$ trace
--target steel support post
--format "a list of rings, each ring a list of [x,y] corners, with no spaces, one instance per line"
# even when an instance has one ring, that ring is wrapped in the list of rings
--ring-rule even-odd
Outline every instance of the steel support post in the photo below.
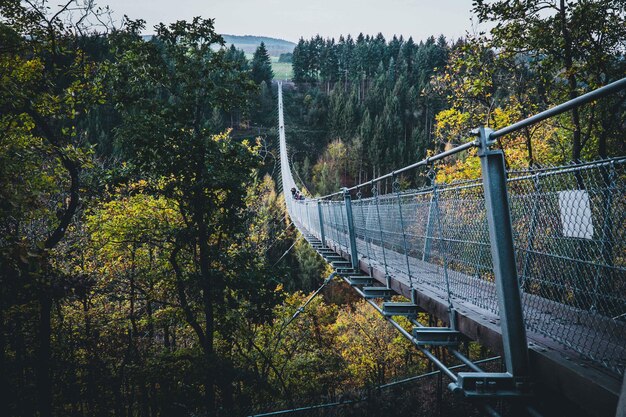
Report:
[[[491,129],[480,127],[479,132],[480,147],[478,153],[480,158],[490,242],[498,301],[502,333],[505,364],[508,372],[515,377],[527,377],[529,373],[529,364],[526,333],[524,323],[520,291],[516,269],[512,227],[507,189],[505,165],[503,151],[490,149],[491,141],[489,137]]]
[[[317,205],[319,221],[320,231],[320,239],[323,247],[326,247],[325,231],[324,226],[323,215],[321,205],[321,201],[317,201]]]
[[[356,241],[356,234],[353,214],[351,202],[351,198],[350,193],[347,188],[344,188],[344,197],[346,212],[347,224],[349,236],[349,241],[351,256],[351,263],[353,269],[358,270],[359,264]]]

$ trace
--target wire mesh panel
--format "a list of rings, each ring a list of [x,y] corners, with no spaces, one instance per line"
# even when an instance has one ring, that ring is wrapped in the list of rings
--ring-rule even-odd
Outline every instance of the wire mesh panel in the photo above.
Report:
[[[336,205],[336,209],[339,217],[340,217],[340,223],[339,225],[341,233],[340,233],[342,240],[341,244],[345,251],[351,255],[352,255],[349,240],[349,231],[348,226],[347,211],[345,202],[342,202]]]
[[[380,203],[378,197],[373,197],[359,202],[360,210],[356,210],[355,220],[355,224],[361,224],[363,227],[362,234],[367,239],[366,244],[366,254],[372,258],[370,259],[383,265],[386,273],[388,273],[388,267],[385,243],[385,234],[383,229],[383,225],[381,213],[385,214],[385,208]]]
[[[368,222],[371,214],[371,210],[369,200],[365,200],[361,199],[361,194],[359,193],[358,198],[353,203],[353,215],[357,248],[357,252],[363,257],[365,257],[370,267],[371,266],[372,254],[372,249],[371,249],[373,240],[372,233],[368,228]]]
[[[429,220],[434,222],[434,211],[431,216],[432,197],[432,193],[427,192],[409,193],[404,193],[400,198],[400,202],[402,209],[402,213],[405,224],[408,252],[410,257],[421,260],[426,260],[425,254],[429,250],[427,238],[431,235],[428,228],[432,229],[432,225],[429,226]]]
[[[449,271],[450,289],[453,296],[470,302],[482,308],[488,309],[498,314],[498,305],[495,289],[490,250],[489,237],[482,184],[478,182],[472,182],[451,186],[444,186],[436,188],[435,212],[433,233],[434,241],[429,258],[431,262],[443,263],[443,255],[447,257]]]
[[[621,374],[626,364],[626,246],[625,241],[626,183],[625,160],[621,159],[559,169],[513,175],[509,183],[511,206],[515,236],[518,271],[525,295],[523,300],[527,327],[550,337]]]
[[[549,337],[614,371],[621,374],[624,368],[626,331],[626,288],[625,201],[626,158],[592,164],[522,173],[512,173],[508,183],[517,263],[527,328]],[[498,308],[482,184],[477,180],[457,184],[443,185],[352,200],[358,257],[384,266],[386,273],[402,273],[410,282],[431,285],[449,292],[452,301],[461,299],[498,314]],[[326,238],[336,247],[350,253],[348,221],[344,201],[322,201],[322,209]],[[307,201],[294,213],[319,236],[320,232],[317,202]]]
[[[321,233],[319,213],[318,207],[316,202],[312,201],[307,201],[307,210],[311,226],[310,231],[312,231],[315,236],[321,239]]]

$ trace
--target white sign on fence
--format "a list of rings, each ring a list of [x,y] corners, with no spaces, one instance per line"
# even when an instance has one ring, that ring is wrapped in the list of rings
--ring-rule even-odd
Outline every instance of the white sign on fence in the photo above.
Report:
[[[589,196],[587,191],[583,190],[558,191],[559,204],[564,236],[577,238],[592,239],[594,231],[592,220],[592,215]]]

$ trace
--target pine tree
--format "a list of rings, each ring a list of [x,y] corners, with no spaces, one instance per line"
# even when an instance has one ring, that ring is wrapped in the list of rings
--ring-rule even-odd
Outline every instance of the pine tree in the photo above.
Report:
[[[293,78],[295,82],[305,82],[306,74],[308,70],[308,62],[305,39],[301,38],[294,49],[292,60]]]
[[[263,41],[261,43],[254,53],[252,63],[252,78],[256,84],[260,85],[263,81],[268,85],[270,85],[274,75],[272,70],[270,57],[268,52]]]
[[[236,68],[240,71],[245,71],[249,70],[249,63],[245,55],[244,51],[236,48],[235,45],[231,45],[229,49],[227,50],[225,55],[225,59],[235,64]]]

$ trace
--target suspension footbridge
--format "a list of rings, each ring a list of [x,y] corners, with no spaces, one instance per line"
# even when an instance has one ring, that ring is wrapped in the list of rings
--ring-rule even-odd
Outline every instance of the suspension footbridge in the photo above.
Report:
[[[336,272],[418,348],[450,379],[449,389],[481,405],[488,414],[498,414],[488,404],[489,400],[502,399],[513,401],[532,415],[537,413],[530,405],[533,398],[552,397],[572,402],[590,415],[615,416],[626,360],[626,157],[519,172],[507,171],[502,151],[493,146],[498,138],[625,88],[626,78],[498,131],[480,128],[473,132],[474,140],[362,184],[319,198],[294,199],[287,190],[298,189],[290,167],[283,111],[282,84],[277,85],[282,186],[289,215],[305,239],[332,265]],[[437,161],[474,149],[481,163],[481,178],[449,184],[437,182]],[[469,338],[504,356],[504,372],[485,372],[457,349],[460,342]],[[433,353],[434,347],[444,346],[470,372],[456,372]],[[428,327],[417,320],[419,312],[431,314],[442,326]],[[400,315],[409,319],[413,327],[407,330],[394,319]],[[422,187],[402,186],[420,179]],[[405,301],[397,301],[396,295],[404,296]]]

